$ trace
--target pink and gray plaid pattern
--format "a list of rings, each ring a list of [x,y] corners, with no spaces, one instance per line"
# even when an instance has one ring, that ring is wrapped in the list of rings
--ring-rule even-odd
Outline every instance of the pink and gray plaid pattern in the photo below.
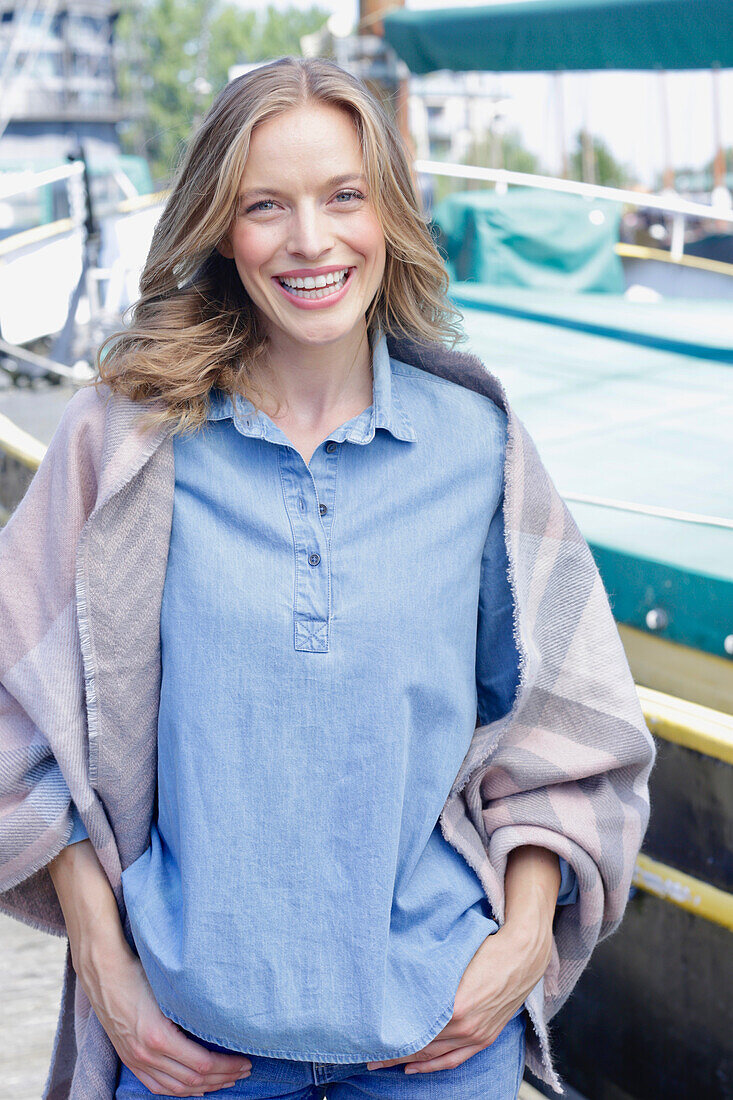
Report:
[[[175,484],[172,442],[167,428],[141,434],[136,423],[141,408],[128,400],[88,387],[73,396],[26,495],[0,535],[0,911],[54,935],[66,936],[64,921],[46,865],[63,847],[71,830],[70,801],[73,797],[114,891],[128,937],[132,941],[121,889],[121,873],[147,846],[155,799],[157,711],[160,685],[159,619]],[[440,817],[442,832],[478,874],[498,921],[504,921],[503,881],[507,855],[514,847],[530,843],[550,848],[571,862],[579,881],[579,901],[557,910],[552,958],[546,975],[528,998],[527,1061],[530,1069],[560,1094],[564,1089],[553,1067],[548,1023],[572,991],[597,942],[615,931],[623,917],[634,866],[649,818],[648,777],[656,755],[607,597],[593,557],[497,378],[474,355],[388,338],[391,356],[491,396],[507,413],[505,525],[520,663],[520,685],[510,714],[477,729]],[[113,1100],[119,1058],[75,976],[68,949],[60,1014],[43,1100]]]

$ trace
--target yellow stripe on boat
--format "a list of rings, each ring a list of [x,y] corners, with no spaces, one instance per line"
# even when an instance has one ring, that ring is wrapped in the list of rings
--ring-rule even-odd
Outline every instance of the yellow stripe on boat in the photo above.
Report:
[[[659,862],[640,852],[637,860],[633,878],[633,885],[647,892],[672,903],[688,911],[733,931],[733,895]]]
[[[726,275],[733,277],[733,264],[723,261],[717,261],[702,257],[683,253],[680,257],[674,257],[666,250],[623,242],[618,242],[614,247],[615,253],[622,257],[638,259],[646,259],[674,264],[678,266],[699,269]]]
[[[645,687],[636,685],[646,722],[652,734],[666,740],[728,763],[733,763],[733,716]]]

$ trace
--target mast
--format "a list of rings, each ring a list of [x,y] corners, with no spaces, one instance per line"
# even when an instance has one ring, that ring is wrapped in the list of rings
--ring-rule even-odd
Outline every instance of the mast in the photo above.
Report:
[[[556,71],[553,75],[555,90],[555,96],[558,142],[560,154],[560,173],[561,178],[567,179],[569,175],[569,169],[565,129],[564,106],[562,71]]]
[[[720,63],[715,63],[711,69],[712,83],[713,127],[715,150],[711,199],[713,205],[719,205],[724,209],[730,209],[733,204],[733,197],[727,186],[726,171],[726,160],[723,144],[720,87]],[[728,223],[715,221],[715,232],[724,233],[729,231]]]
[[[409,129],[408,102],[408,77],[399,77],[394,90],[378,80],[367,76],[366,83],[393,115],[400,133],[408,148],[412,147]],[[374,35],[384,40],[384,28],[382,17],[387,10],[391,11],[404,6],[404,0],[359,0],[359,17],[357,31],[360,36]]]

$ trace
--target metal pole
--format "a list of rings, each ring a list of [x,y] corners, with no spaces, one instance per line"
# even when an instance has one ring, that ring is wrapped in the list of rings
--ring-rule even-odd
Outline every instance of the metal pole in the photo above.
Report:
[[[713,168],[713,185],[712,198],[716,205],[731,206],[731,191],[727,188],[726,169],[726,158],[723,146],[721,101],[720,90],[720,64],[714,63],[711,74],[712,78],[713,124],[715,152]],[[714,227],[717,233],[727,232],[727,227],[724,222],[716,220]]]
[[[659,72],[659,80],[658,84],[660,97],[660,105],[663,151],[663,189],[675,190],[675,172],[672,164],[671,143],[667,90],[667,73],[665,69]]]
[[[562,72],[556,72],[554,76],[556,109],[558,136],[558,143],[560,151],[561,166],[560,173],[561,178],[567,179],[569,174],[565,132],[563,91],[562,76]]]
[[[715,154],[713,172],[713,187],[725,186],[726,164],[722,138],[722,126],[720,92],[720,65],[716,62],[712,68],[712,89],[713,123]]]
[[[409,120],[408,105],[409,87],[407,78],[400,78],[394,94],[377,81],[368,80],[367,84],[393,116],[397,124],[400,133],[407,147],[412,150],[412,143],[409,131]],[[381,17],[386,11],[404,6],[404,0],[359,0],[358,34],[384,37],[384,26]]]

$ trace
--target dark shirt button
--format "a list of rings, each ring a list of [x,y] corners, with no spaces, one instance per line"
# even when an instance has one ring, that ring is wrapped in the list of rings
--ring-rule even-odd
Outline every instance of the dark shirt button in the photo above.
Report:
[[[321,516],[327,513],[327,507],[325,504],[321,503],[319,505],[319,511]]]
[[[313,553],[309,555],[308,561],[310,565],[315,566],[319,564],[321,559],[319,553]]]
[[[337,447],[337,443],[333,441],[329,441],[325,448],[326,452],[330,453],[336,450]]]

